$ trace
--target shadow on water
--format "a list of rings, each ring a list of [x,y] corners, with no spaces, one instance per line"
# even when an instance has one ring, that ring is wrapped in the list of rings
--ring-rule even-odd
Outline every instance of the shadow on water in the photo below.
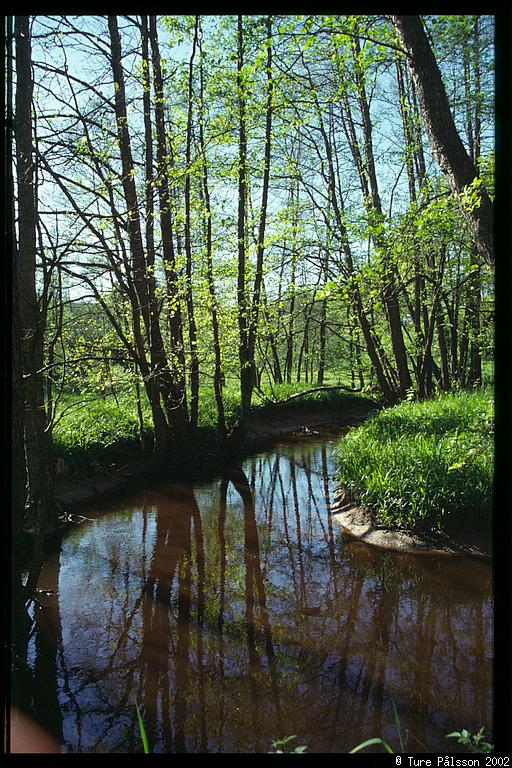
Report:
[[[94,519],[68,533],[58,554],[44,564],[39,582],[41,607],[34,609],[34,631],[28,645],[28,658],[35,681],[34,716],[54,734],[68,752],[138,752],[142,750],[135,706],[138,701],[153,752],[268,752],[273,740],[294,734],[309,752],[346,752],[362,740],[377,735],[398,746],[391,701],[395,700],[407,751],[445,752],[458,749],[445,735],[462,727],[474,730],[485,724],[488,737],[492,735],[492,574],[489,564],[462,558],[415,557],[380,551],[343,538],[328,512],[335,486],[331,440],[285,443],[246,460],[213,483],[149,487],[120,506],[86,513]]]

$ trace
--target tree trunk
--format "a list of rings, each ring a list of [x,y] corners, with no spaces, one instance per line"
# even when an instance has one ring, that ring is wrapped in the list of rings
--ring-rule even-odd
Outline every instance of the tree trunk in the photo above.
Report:
[[[170,362],[168,366],[158,325],[158,348],[162,351],[166,372],[164,401],[166,408],[167,419],[181,440],[188,432],[188,416],[184,362],[182,321],[174,252],[170,193],[167,172],[167,159],[168,155],[165,126],[163,83],[156,22],[156,16],[149,16],[149,38],[151,47],[155,101],[155,121],[157,177],[162,248],[162,253],[168,289],[169,323],[171,341]]]
[[[413,15],[393,15],[392,19],[400,42],[407,56],[407,63],[418,92],[425,126],[432,151],[445,175],[454,194],[458,199],[477,177],[477,170],[471,158],[466,151],[454,123],[442,78],[419,16]],[[493,204],[485,188],[481,186],[479,190],[480,205],[470,207],[462,205],[461,209],[471,231],[480,256],[490,265],[494,267]]]
[[[445,329],[444,313],[440,304],[440,302],[436,312],[436,321],[441,368],[441,387],[444,391],[448,391],[450,388],[450,380],[448,356],[448,348]]]
[[[246,105],[244,93],[243,73],[244,63],[244,46],[242,18],[239,14],[237,32],[237,81],[239,116],[239,158],[238,181],[238,214],[237,223],[238,245],[237,300],[237,310],[239,333],[239,344],[241,411],[241,424],[245,423],[249,414],[252,390],[254,385],[254,362],[251,358],[249,344],[249,309],[246,290],[246,232],[247,171],[246,167],[247,149],[246,126]]]
[[[11,483],[11,635],[14,652],[25,663],[30,624],[30,620],[26,610],[22,579],[23,561],[23,534],[26,494],[26,463],[24,437],[24,415],[25,404],[23,386],[23,365],[22,361],[17,268],[18,257],[15,227],[13,161],[13,105],[12,82],[13,41],[14,37],[13,17],[9,15],[6,19],[6,45],[7,49],[6,88],[6,103],[7,113],[5,139],[4,169],[8,196],[12,203],[5,208],[6,218],[5,223],[6,245],[10,252],[12,275],[12,365],[11,372],[12,380],[11,426],[12,446]],[[17,695],[16,677],[14,673],[13,678],[13,697]],[[16,663],[13,668],[15,673],[17,669]]]
[[[318,383],[323,384],[325,375],[326,357],[327,314],[327,297],[321,300],[321,311],[319,327],[319,358],[317,378]],[[323,263],[324,280],[327,282],[329,273],[329,252],[327,249]]]
[[[155,451],[159,453],[166,451],[170,447],[171,437],[169,427],[174,421],[176,409],[172,410],[168,391],[172,385],[169,379],[169,373],[159,326],[159,319],[154,300],[154,286],[151,282],[150,271],[147,267],[142,237],[141,223],[135,181],[135,168],[132,154],[127,112],[120,36],[116,16],[108,16],[111,52],[111,61],[115,87],[115,110],[122,169],[122,186],[128,214],[128,236],[133,272],[133,282],[135,290],[133,313],[135,323],[134,330],[140,354],[145,358],[144,344],[139,323],[141,318],[149,344],[150,360],[150,375],[144,378],[155,419]],[[170,417],[169,426],[163,423],[162,414],[158,412],[160,404],[160,393],[162,393],[166,409]],[[146,166],[146,178],[149,171]]]
[[[366,182],[361,181],[363,192],[363,199],[371,227],[371,236],[383,267],[382,284],[382,296],[388,320],[394,357],[396,363],[401,397],[403,397],[412,384],[408,366],[406,350],[402,330],[398,288],[396,278],[396,267],[392,262],[390,247],[386,236],[384,218],[378,185],[373,149],[372,127],[369,102],[367,97],[364,72],[360,63],[360,52],[359,40],[355,37],[354,46],[354,63],[359,104],[362,120],[364,143],[364,177],[368,179],[369,193],[365,195]]]
[[[190,423],[193,428],[197,427],[198,415],[199,385],[199,371],[197,330],[192,289],[192,261],[191,238],[190,196],[191,153],[193,108],[193,67],[198,38],[198,15],[195,19],[194,35],[191,56],[189,64],[187,125],[186,139],[185,178],[184,187],[185,223],[186,289],[185,293],[188,317],[190,354]]]
[[[266,19],[267,43],[267,61],[266,65],[267,81],[267,90],[265,136],[264,163],[262,191],[258,233],[255,276],[250,318],[248,338],[249,354],[253,370],[255,370],[255,348],[263,280],[263,270],[264,244],[266,226],[270,171],[273,95],[272,58],[272,21],[270,16]]]
[[[32,523],[36,532],[37,549],[41,548],[45,532],[57,526],[57,517],[51,468],[52,444],[46,429],[48,425],[44,398],[43,357],[44,319],[39,309],[36,288],[36,212],[33,156],[32,119],[31,115],[33,87],[29,16],[18,16],[15,21],[17,83],[16,88],[16,113],[15,120],[18,202],[18,252],[16,276],[17,282],[22,365],[24,378],[25,416],[25,444],[29,491],[29,500],[34,516]]]
[[[331,143],[324,126],[322,115],[312,80],[309,74],[310,83],[325,149],[328,166],[327,174],[328,198],[333,211],[345,260],[346,279],[348,284],[348,293],[362,331],[368,353],[380,388],[387,402],[395,402],[397,398],[397,393],[385,369],[385,362],[382,352],[382,347],[374,331],[374,324],[369,322],[356,279],[354,263],[346,226],[343,220],[343,199],[337,196],[334,167]],[[347,138],[351,147],[356,165],[360,173],[360,179],[363,189],[363,195],[367,200],[368,190],[366,176],[363,172],[362,160],[355,139],[355,134],[350,128],[351,117],[350,110],[347,110]],[[326,217],[326,225],[330,224]]]
[[[297,178],[297,183],[291,189],[292,219],[292,242],[291,265],[291,274],[290,279],[291,287],[288,311],[289,313],[287,328],[287,336],[285,366],[286,383],[291,383],[292,377],[294,346],[295,292],[295,285],[297,261],[298,257],[297,246],[297,232],[299,212],[299,186]]]
[[[397,83],[404,140],[404,146],[405,164],[407,173],[410,202],[416,201],[416,184],[414,166],[414,142],[413,131],[409,114],[405,81],[400,58],[395,61],[397,77]]]
[[[227,432],[226,428],[225,415],[222,392],[223,382],[220,336],[218,316],[218,307],[213,270],[212,225],[212,216],[208,178],[208,168],[204,135],[204,91],[203,68],[203,55],[200,38],[199,42],[200,54],[200,90],[199,113],[199,137],[202,160],[202,188],[205,216],[206,242],[206,273],[208,289],[210,297],[215,366],[214,371],[214,392],[217,410],[217,426],[222,439],[226,437]]]
[[[155,257],[154,224],[154,176],[153,169],[154,161],[151,110],[149,56],[149,42],[148,19],[147,15],[141,15],[141,22],[143,85],[143,98],[145,149],[145,171],[146,259],[149,269],[154,265]],[[146,388],[153,415],[154,436],[153,451],[159,455],[165,453],[169,437],[165,417],[161,406],[158,382],[151,375],[146,381]],[[141,405],[139,384],[136,377],[136,393],[142,454],[144,455],[146,443]]]
[[[466,112],[467,116],[467,129],[471,156],[477,169],[480,156],[481,144],[481,100],[479,50],[479,29],[477,16],[474,26],[474,39],[472,48],[469,44],[473,41],[468,41],[464,48]],[[469,278],[466,291],[466,297],[469,327],[470,343],[469,368],[467,381],[470,386],[480,385],[482,381],[482,368],[480,344],[480,323],[481,301],[480,266],[476,249],[472,248],[470,254],[470,268],[472,272]]]

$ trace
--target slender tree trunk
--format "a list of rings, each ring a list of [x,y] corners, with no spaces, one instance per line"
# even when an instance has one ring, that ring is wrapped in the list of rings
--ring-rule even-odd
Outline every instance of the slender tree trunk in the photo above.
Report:
[[[311,301],[309,305],[305,304],[303,308],[304,323],[302,343],[299,352],[297,367],[297,382],[301,382],[301,371],[304,359],[304,370],[305,382],[308,382],[308,369],[309,347],[309,328],[313,305],[313,301]]]
[[[405,162],[407,174],[410,199],[413,203],[416,199],[416,184],[414,166],[414,141],[409,113],[404,74],[403,73],[401,60],[398,57],[395,62],[397,75],[397,83],[404,139]]]
[[[464,47],[464,56],[466,77],[465,82],[465,90],[467,121],[467,128],[471,157],[477,169],[480,156],[481,142],[481,98],[479,52],[479,33],[478,16],[474,23],[474,41],[469,40]],[[477,250],[473,247],[470,253],[470,268],[472,272],[469,278],[466,291],[466,297],[469,327],[470,343],[469,368],[467,381],[470,386],[480,385],[482,381],[482,366],[480,346],[480,324],[481,302],[480,267]]]
[[[415,15],[406,16],[394,15],[392,19],[400,42],[407,56],[407,63],[418,92],[425,126],[432,151],[438,162],[455,196],[460,199],[461,194],[477,179],[477,170],[471,158],[467,153],[455,126],[445,89],[438,66],[424,30],[421,18]],[[493,204],[485,188],[481,186],[479,190],[480,205],[469,207],[462,205],[462,211],[471,231],[480,256],[490,265],[494,267]]]
[[[321,300],[321,311],[319,327],[319,360],[317,378],[318,385],[324,383],[326,360],[326,346],[327,324],[327,297]],[[323,265],[324,279],[326,281],[328,280],[329,266],[329,254],[327,250],[326,252]]]
[[[436,323],[441,367],[440,365],[441,375],[441,387],[444,391],[448,391],[450,388],[450,380],[448,354],[448,347],[445,328],[445,317],[440,302],[436,312]]]
[[[174,253],[170,193],[167,172],[167,147],[165,127],[163,85],[156,21],[156,16],[149,16],[149,38],[151,47],[155,101],[155,129],[156,137],[157,183],[159,199],[162,252],[169,291],[168,301],[170,305],[169,318],[172,362],[169,370],[158,323],[155,323],[157,336],[155,340],[156,349],[161,353],[166,375],[164,379],[164,401],[167,417],[175,432],[181,438],[188,433],[188,416],[185,375],[182,363],[183,357],[183,342],[181,314]]]
[[[11,419],[12,453],[11,478],[11,635],[14,652],[25,663],[30,622],[26,609],[22,578],[23,562],[23,533],[27,487],[26,462],[24,436],[25,430],[25,405],[23,381],[23,365],[21,347],[22,336],[19,313],[18,278],[17,272],[18,256],[15,227],[13,161],[13,93],[12,89],[14,24],[14,16],[6,16],[6,109],[4,170],[8,195],[12,203],[6,207],[5,229],[6,245],[10,252],[10,265],[12,272],[12,366],[11,370],[12,392]],[[16,675],[13,674],[13,695],[17,697]],[[19,703],[15,697],[14,703]],[[13,670],[17,670],[16,663]]]
[[[237,223],[238,245],[237,310],[239,334],[239,350],[241,393],[241,425],[246,422],[249,414],[254,377],[253,362],[250,355],[249,338],[249,309],[246,288],[246,212],[247,190],[247,170],[246,166],[247,152],[246,121],[246,104],[244,92],[244,45],[242,16],[239,14],[237,29],[237,81],[239,116],[239,157],[238,180],[238,216]]]
[[[354,62],[359,104],[362,120],[364,143],[364,171],[369,183],[369,194],[364,200],[371,227],[372,238],[383,267],[382,286],[382,294],[388,320],[394,357],[396,363],[401,396],[403,397],[412,384],[407,360],[407,356],[402,329],[398,287],[395,273],[397,268],[392,262],[390,247],[386,236],[384,218],[378,184],[373,150],[372,127],[370,109],[366,91],[364,72],[359,62],[361,53],[358,38],[354,39]]]
[[[479,266],[477,255],[473,249],[471,253],[470,265],[476,268],[470,278],[467,290],[467,298],[468,316],[470,331],[470,365],[468,377],[468,384],[471,386],[477,386],[482,384],[482,364],[480,346],[480,332],[481,294]]]
[[[272,20],[270,16],[266,18],[267,44],[267,60],[266,64],[267,82],[264,164],[261,202],[258,233],[255,277],[252,301],[248,339],[249,354],[253,371],[255,374],[255,348],[263,280],[263,265],[268,198],[270,173],[273,97],[272,54]]]
[[[294,343],[295,300],[295,286],[297,262],[298,258],[297,245],[297,230],[299,214],[299,185],[297,180],[296,186],[292,186],[291,192],[292,216],[292,242],[291,265],[291,274],[290,279],[291,287],[288,310],[289,314],[288,319],[285,366],[286,383],[291,383],[292,378]]]
[[[149,270],[153,269],[155,258],[154,218],[154,175],[153,171],[154,159],[151,112],[148,19],[147,15],[141,15],[141,22],[143,85],[144,132],[145,136],[145,207],[146,225],[145,229],[146,243],[146,259]],[[160,401],[160,394],[158,381],[151,375],[147,380],[146,388],[153,415],[154,437],[154,452],[160,455],[165,452],[168,439],[167,430],[167,425]],[[140,399],[139,385],[136,378],[136,391],[141,445],[143,453],[145,452],[145,440],[143,420]]]
[[[346,280],[348,285],[348,293],[362,331],[368,353],[380,388],[387,402],[395,402],[397,398],[397,392],[386,370],[382,347],[374,330],[374,324],[369,322],[363,303],[360,291],[357,284],[353,258],[349,241],[348,234],[343,218],[343,199],[337,195],[331,144],[323,123],[322,115],[311,77],[309,76],[312,91],[314,95],[316,112],[318,116],[328,164],[327,175],[328,194],[345,259]],[[347,138],[351,147],[356,165],[360,171],[360,179],[363,186],[363,195],[367,194],[367,188],[366,176],[362,171],[362,160],[355,140],[355,132],[349,128],[351,117],[349,109],[347,113],[348,122],[346,126]],[[328,217],[325,222],[328,226]]]
[[[199,389],[199,371],[198,350],[197,329],[195,317],[192,287],[192,259],[191,236],[190,187],[193,107],[193,69],[198,37],[198,15],[195,19],[194,34],[191,57],[189,64],[187,121],[184,195],[185,213],[185,227],[186,289],[185,293],[188,317],[190,353],[190,423],[193,428],[197,427],[198,415]]]
[[[203,66],[203,54],[201,46],[201,38],[199,38],[200,60],[199,140],[202,159],[202,189],[204,202],[206,237],[206,272],[208,289],[210,297],[215,366],[214,371],[214,390],[217,412],[217,425],[222,439],[226,438],[226,431],[225,413],[222,394],[223,378],[219,323],[218,316],[218,307],[213,269],[212,222],[212,216],[208,178],[208,168],[204,135],[204,89]]]
[[[143,245],[140,215],[135,182],[135,169],[132,152],[126,105],[125,86],[122,64],[121,43],[116,16],[109,16],[108,21],[111,49],[111,59],[115,88],[115,109],[123,175],[122,179],[123,191],[128,213],[128,236],[133,267],[133,278],[137,303],[134,314],[140,314],[149,343],[151,380],[147,380],[151,390],[150,402],[157,411],[161,392],[168,424],[177,439],[184,434],[185,421],[183,410],[183,394],[169,368],[159,324],[159,309],[155,294],[156,283],[151,265],[147,264]],[[171,437],[168,426],[161,435],[161,422],[155,429],[155,450],[162,452],[171,447]]]

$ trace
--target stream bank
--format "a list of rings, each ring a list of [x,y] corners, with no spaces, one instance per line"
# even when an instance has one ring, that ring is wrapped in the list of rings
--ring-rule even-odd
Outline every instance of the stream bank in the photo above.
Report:
[[[344,538],[331,515],[338,484],[336,450],[345,427],[328,425],[294,435],[289,435],[225,467],[210,480],[156,479],[82,510],[89,519],[67,529],[58,547],[45,559],[37,586],[33,636],[26,657],[33,673],[35,710],[45,716],[43,724],[66,752],[135,753],[141,750],[135,700],[139,707],[153,753],[211,752],[226,753],[265,752],[284,734],[297,734],[309,753],[345,753],[376,731],[391,745],[396,737],[391,701],[395,702],[404,733],[415,735],[427,752],[458,751],[444,736],[463,724],[474,733],[483,725],[492,736],[492,569],[488,562],[462,557],[425,557],[388,551]]]
[[[142,460],[134,453],[132,460],[113,469],[98,471],[82,470],[71,476],[64,475],[56,478],[55,489],[57,502],[72,522],[76,512],[84,506],[123,491],[132,489],[143,479],[163,477],[170,480],[185,477],[189,479],[202,479],[216,474],[228,463],[239,460],[279,439],[290,436],[310,436],[320,429],[356,426],[380,407],[373,399],[362,397],[339,397],[331,403],[323,403],[317,406],[307,405],[300,407],[277,403],[265,408],[264,413],[249,420],[247,431],[242,441],[227,441],[224,446],[214,446],[206,443],[198,450],[182,456],[179,462],[175,461],[172,467],[153,460]]]
[[[379,548],[403,552],[408,554],[455,555],[480,558],[487,560],[492,559],[492,535],[490,530],[486,536],[470,527],[457,529],[457,535],[432,532],[425,534],[419,534],[405,530],[379,525],[373,512],[367,507],[357,505],[350,500],[343,489],[338,489],[334,495],[334,503],[331,507],[331,513],[335,522],[340,526],[344,536]]]
[[[63,514],[63,528],[86,520],[79,512],[83,507],[132,490],[145,480],[207,479],[219,474],[226,465],[238,461],[283,439],[307,439],[331,429],[355,427],[379,409],[379,405],[371,399],[347,397],[321,406],[276,404],[266,408],[263,414],[250,420],[243,440],[229,441],[217,450],[206,442],[194,455],[185,455],[171,467],[152,461],[135,460],[123,466],[116,467],[115,471],[81,472],[73,478],[59,478],[56,483],[56,497]],[[352,502],[342,487],[335,492],[330,511],[335,523],[340,526],[344,536],[379,548],[416,554],[445,555],[460,555],[488,559],[492,557],[491,532],[486,537],[470,528],[457,530],[457,534],[438,533],[420,534],[398,528],[385,527],[379,524],[371,509]]]

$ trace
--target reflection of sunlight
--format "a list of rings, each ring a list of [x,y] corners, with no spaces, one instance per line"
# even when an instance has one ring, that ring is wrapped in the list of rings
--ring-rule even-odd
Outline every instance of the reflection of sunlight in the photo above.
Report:
[[[344,542],[328,516],[334,473],[329,443],[284,445],[248,459],[223,480],[192,487],[170,486],[145,492],[145,503],[119,509],[73,530],[62,543],[58,581],[59,636],[53,660],[64,743],[70,751],[138,751],[138,736],[134,699],[140,702],[153,751],[265,751],[282,733],[301,733],[309,751],[345,751],[373,731],[383,733],[392,716],[389,695],[394,696],[403,726],[434,751],[447,748],[441,737],[462,722],[468,727],[491,726],[492,601],[490,567],[478,561],[416,558],[377,551],[358,542]],[[32,641],[30,659],[36,678],[43,674],[41,649]]]

